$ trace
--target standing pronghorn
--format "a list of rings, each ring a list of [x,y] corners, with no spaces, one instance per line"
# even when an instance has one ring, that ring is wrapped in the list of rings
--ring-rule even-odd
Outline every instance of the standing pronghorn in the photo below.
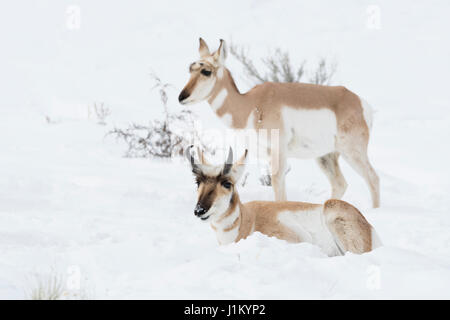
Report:
[[[269,142],[265,143],[266,157],[273,162],[273,153],[277,152],[278,169],[272,172],[272,182],[276,200],[286,200],[285,183],[285,175],[287,167],[287,157],[304,158],[316,158],[319,165],[331,183],[332,189],[332,198],[340,199],[348,186],[341,172],[338,162],[339,153],[364,179],[369,187],[374,207],[379,207],[379,178],[370,163],[367,154],[367,149],[371,124],[371,108],[354,93],[341,86],[328,86],[300,83],[275,83],[267,82],[256,86],[245,94],[239,92],[229,71],[224,65],[226,54],[224,42],[222,39],[218,50],[211,54],[206,43],[200,37],[200,59],[190,65],[191,78],[178,97],[181,104],[188,104],[207,100],[218,116],[234,129],[279,129],[278,150],[271,149]]]
[[[340,200],[329,200],[323,205],[300,202],[283,201],[279,202],[265,201],[255,201],[241,204],[236,186],[244,170],[247,150],[242,158],[233,164],[233,158],[231,148],[226,163],[222,166],[214,166],[206,163],[202,156],[199,161],[195,161],[189,148],[187,154],[191,164],[198,188],[198,201],[194,212],[201,220],[210,222],[220,244],[226,244],[238,241],[247,237],[255,231],[290,242],[308,242],[319,246],[329,256],[343,254],[348,251],[355,253],[364,253],[382,245],[374,229],[357,209],[348,203]]]

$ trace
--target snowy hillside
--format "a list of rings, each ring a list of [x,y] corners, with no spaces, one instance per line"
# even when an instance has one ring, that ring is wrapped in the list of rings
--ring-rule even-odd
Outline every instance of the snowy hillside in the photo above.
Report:
[[[2,39],[0,87],[0,298],[25,299],[35,280],[58,274],[67,281],[80,279],[81,288],[68,286],[65,297],[121,298],[450,298],[450,155],[448,139],[450,135],[450,95],[448,88],[450,45],[448,41],[450,6],[448,1],[240,1],[218,2],[204,1],[174,2],[148,1],[116,2],[79,0],[77,4],[81,16],[80,25],[68,23],[67,9],[73,1],[28,1],[2,3],[0,13],[0,35]],[[193,214],[196,199],[195,184],[185,162],[123,158],[126,146],[105,135],[113,127],[162,117],[162,107],[149,75],[152,71],[174,86],[169,91],[169,104],[173,111],[180,111],[176,97],[188,78],[188,65],[197,58],[198,36],[203,36],[213,48],[221,38],[246,45],[255,58],[264,56],[272,49],[278,47],[288,50],[295,61],[314,60],[321,56],[334,58],[339,64],[333,84],[342,84],[364,97],[376,110],[369,155],[381,179],[381,209],[371,210],[369,194],[364,182],[341,160],[342,168],[349,185],[344,199],[358,206],[378,232],[386,246],[367,254],[328,258],[318,248],[308,244],[290,244],[258,234],[236,244],[219,247],[209,225],[201,223]],[[330,192],[328,181],[313,161],[290,160],[292,169],[287,177],[288,199],[321,203],[326,200]],[[241,200],[272,199],[272,189],[259,185],[256,168],[250,167],[249,183],[240,190]],[[205,102],[192,107],[205,128],[224,128]],[[112,112],[102,126],[89,110],[95,102],[104,102]],[[249,89],[238,63],[230,59],[228,64],[241,91]],[[368,25],[368,5],[376,5],[380,14],[380,24]]]

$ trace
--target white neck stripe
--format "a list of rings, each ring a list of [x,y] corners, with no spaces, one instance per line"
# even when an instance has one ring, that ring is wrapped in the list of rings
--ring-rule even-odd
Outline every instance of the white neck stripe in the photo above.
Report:
[[[226,98],[228,94],[228,92],[224,87],[217,95],[211,103],[211,106],[214,111],[217,111],[223,105]]]

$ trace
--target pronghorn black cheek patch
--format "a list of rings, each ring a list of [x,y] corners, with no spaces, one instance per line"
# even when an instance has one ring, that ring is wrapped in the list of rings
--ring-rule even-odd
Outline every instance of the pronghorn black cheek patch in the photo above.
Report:
[[[195,170],[193,169],[192,171],[195,177],[195,181],[198,186],[202,183],[204,183],[207,179],[207,177],[203,175],[201,171],[199,170]]]
[[[209,188],[206,186],[205,185],[206,191],[204,188],[202,191],[199,199],[198,202],[201,206],[207,212],[211,207],[215,200],[216,196],[216,194],[214,188]]]

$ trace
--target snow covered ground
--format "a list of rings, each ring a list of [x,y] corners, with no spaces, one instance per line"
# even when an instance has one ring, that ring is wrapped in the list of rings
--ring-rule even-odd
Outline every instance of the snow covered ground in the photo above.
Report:
[[[448,89],[450,45],[448,41],[450,5],[448,1],[281,1],[215,2],[198,0],[186,2],[137,1],[116,3],[105,1],[30,1],[2,3],[0,13],[0,67],[0,271],[0,298],[25,298],[35,278],[57,273],[66,276],[68,297],[79,293],[76,284],[80,276],[81,294],[92,298],[450,298],[450,155],[448,139],[450,135],[450,95]],[[150,70],[172,84],[169,100],[172,110],[180,110],[175,98],[188,77],[187,67],[197,56],[197,38],[202,35],[212,47],[222,38],[247,45],[252,55],[258,57],[279,46],[289,51],[296,61],[324,56],[336,58],[338,70],[334,83],[344,85],[367,99],[377,109],[370,148],[371,159],[380,175],[382,187],[382,207],[375,210],[370,208],[369,194],[363,181],[341,160],[343,170],[350,186],[344,198],[358,206],[379,233],[385,246],[368,254],[326,258],[318,248],[308,244],[290,244],[258,234],[236,244],[218,247],[212,230],[193,216],[196,189],[186,163],[122,158],[126,146],[104,136],[110,128],[163,116],[158,94],[151,90]],[[313,161],[292,160],[288,181],[288,199],[323,203],[329,194],[328,183]],[[254,168],[250,168],[249,182],[240,192],[242,200],[272,199],[272,189],[259,185]],[[106,126],[99,125],[88,109],[96,101],[105,103],[112,111]],[[222,126],[205,103],[192,107],[200,117],[205,128]],[[67,26],[67,7],[74,4],[81,10],[81,28]],[[238,64],[230,59],[229,65],[241,90],[248,89]],[[367,22],[374,9],[368,5],[375,5],[380,14],[380,24]]]

